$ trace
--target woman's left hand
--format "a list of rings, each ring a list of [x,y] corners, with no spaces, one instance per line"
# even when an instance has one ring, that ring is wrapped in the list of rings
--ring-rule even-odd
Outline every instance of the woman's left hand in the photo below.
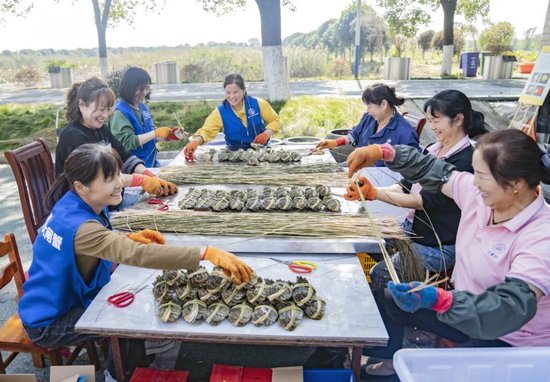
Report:
[[[416,292],[410,292],[410,290],[423,284],[417,281],[406,283],[393,283],[393,281],[389,281],[387,287],[395,303],[402,310],[408,312],[415,312],[420,309],[431,309],[441,314],[447,311],[452,305],[453,297],[452,293],[443,289],[432,286],[428,286]]]
[[[253,142],[254,143],[263,145],[267,144],[267,143],[271,137],[270,133],[268,131],[264,131],[256,136]]]
[[[153,243],[160,244],[165,244],[165,239],[163,235],[159,232],[154,230],[149,229],[145,229],[138,232],[135,232],[128,234],[128,238],[136,242],[144,244],[149,244]]]

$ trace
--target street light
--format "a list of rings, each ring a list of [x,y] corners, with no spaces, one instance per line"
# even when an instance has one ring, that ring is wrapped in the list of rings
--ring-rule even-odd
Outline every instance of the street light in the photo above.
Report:
[[[361,0],[357,0],[356,5],[356,19],[355,42],[355,52],[354,75],[357,80],[359,76],[359,71],[360,49],[360,39],[361,17],[360,18],[361,11]]]

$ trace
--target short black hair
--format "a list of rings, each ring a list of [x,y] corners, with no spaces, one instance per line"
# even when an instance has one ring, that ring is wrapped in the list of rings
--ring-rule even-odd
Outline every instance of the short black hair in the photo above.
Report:
[[[144,69],[137,67],[129,67],[126,71],[120,84],[119,89],[119,97],[129,104],[133,104],[137,92],[143,89],[151,84],[151,78],[148,73]]]

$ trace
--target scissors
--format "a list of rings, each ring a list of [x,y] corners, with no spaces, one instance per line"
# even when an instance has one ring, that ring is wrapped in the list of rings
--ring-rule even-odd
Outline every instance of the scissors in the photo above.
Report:
[[[291,271],[295,273],[306,274],[310,273],[316,269],[317,269],[317,265],[313,262],[309,261],[299,260],[288,261],[274,258],[270,258],[270,259],[280,263],[286,264]]]
[[[130,289],[129,291],[116,293],[108,297],[107,302],[113,305],[118,308],[128,307],[134,300],[136,294],[147,287],[147,283],[137,289]]]
[[[160,199],[156,198],[150,198],[147,202],[147,204],[155,205],[159,205],[158,211],[159,210],[165,211],[169,209],[169,206]]]

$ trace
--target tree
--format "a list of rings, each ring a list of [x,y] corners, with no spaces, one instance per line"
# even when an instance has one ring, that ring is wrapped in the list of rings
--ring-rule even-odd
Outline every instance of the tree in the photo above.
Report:
[[[420,34],[417,41],[419,46],[422,50],[422,55],[423,61],[425,56],[425,51],[429,50],[432,46],[432,41],[435,34],[435,31],[431,30],[428,30],[421,33]]]
[[[16,16],[20,17],[24,16],[31,10],[33,6],[33,2],[28,2],[24,0],[0,0],[0,25],[5,21],[5,16]]]
[[[288,0],[255,0],[260,12],[264,77],[267,87],[270,100],[287,100],[290,96],[288,85],[288,80],[282,52],[281,23],[281,3],[288,6],[294,11],[294,5]],[[196,0],[202,3],[204,11],[213,12],[219,15],[231,12],[236,8],[246,5],[246,0]]]
[[[133,26],[134,21],[134,16],[136,9],[142,6],[149,12],[160,12],[164,4],[164,0],[92,0],[94,17],[98,38],[98,46],[101,74],[103,78],[106,78],[108,71],[107,46],[106,39],[106,32],[108,26],[116,27],[124,21]],[[56,0],[57,3],[62,0]],[[73,0],[74,3],[79,0]]]
[[[393,40],[397,52],[397,56],[401,58],[407,38],[415,36],[418,30],[418,26],[427,24],[431,18],[421,5],[424,0],[377,0],[378,5],[385,9],[384,17],[388,25],[388,31]]]
[[[108,70],[106,35],[106,30],[109,25],[115,27],[124,21],[131,25],[133,24],[135,11],[139,6],[143,6],[148,11],[160,12],[164,4],[164,0],[92,0],[94,16],[98,37],[98,45],[101,73],[103,78],[106,78]],[[0,24],[5,13],[19,16],[28,13],[34,4],[31,1],[27,6],[25,0],[0,0]],[[73,4],[79,0],[72,0]],[[59,3],[63,0],[55,0]]]
[[[443,59],[441,71],[442,75],[451,75],[454,38],[454,18],[455,14],[460,14],[464,16],[465,20],[471,22],[480,17],[485,20],[488,16],[490,8],[489,0],[378,0],[379,4],[384,3],[390,7],[382,5],[386,10],[390,9],[391,12],[397,20],[406,20],[407,13],[410,13],[412,9],[422,13],[427,18],[428,22],[431,20],[431,14],[441,6],[444,12],[443,45]],[[390,20],[387,21],[390,25]]]
[[[482,32],[479,39],[482,49],[490,51],[496,54],[500,54],[504,52],[512,49],[512,41],[514,34],[514,27],[508,22],[500,22],[491,26]]]

